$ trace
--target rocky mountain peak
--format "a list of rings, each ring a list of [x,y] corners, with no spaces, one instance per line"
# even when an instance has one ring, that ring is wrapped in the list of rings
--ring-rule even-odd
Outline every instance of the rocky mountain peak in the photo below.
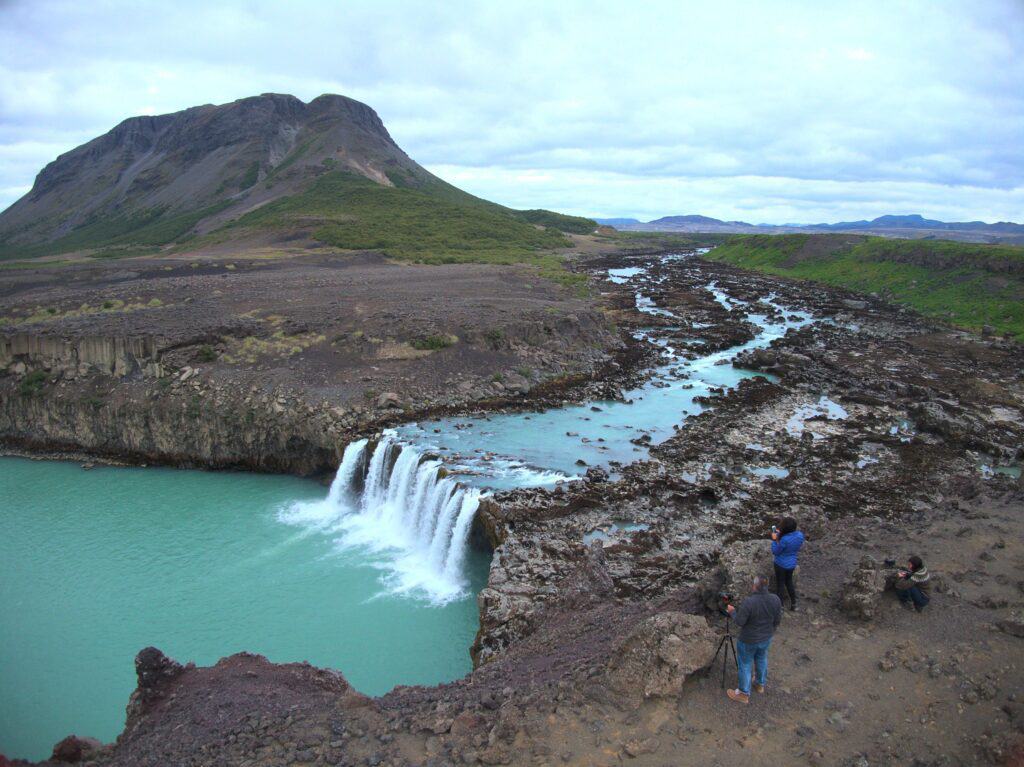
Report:
[[[250,207],[300,190],[326,169],[338,167],[387,185],[389,173],[397,172],[410,180],[433,178],[396,146],[376,112],[368,105],[338,94],[323,94],[306,103],[291,94],[266,93],[219,105],[201,105],[170,114],[128,118],[103,135],[56,158],[39,173],[31,191],[0,215],[0,246],[30,245],[58,241],[99,222],[124,221],[128,216],[155,218],[201,209],[214,208],[241,212]]]

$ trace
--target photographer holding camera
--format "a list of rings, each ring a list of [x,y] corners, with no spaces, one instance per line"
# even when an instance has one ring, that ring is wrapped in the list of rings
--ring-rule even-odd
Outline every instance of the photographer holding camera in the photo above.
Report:
[[[915,610],[920,613],[930,601],[929,593],[930,589],[930,575],[922,560],[919,556],[914,555],[908,558],[908,568],[899,570],[894,584],[898,597],[903,605],[908,605],[912,602]]]
[[[767,579],[756,575],[752,582],[752,593],[742,603],[739,608],[729,604],[726,609],[730,617],[741,629],[736,645],[736,656],[738,668],[738,689],[731,689],[726,692],[730,699],[745,704],[749,703],[752,666],[756,666],[755,690],[764,693],[766,683],[768,651],[775,630],[781,621],[782,605],[780,598],[767,590]]]
[[[773,526],[771,535],[772,541],[771,547],[774,560],[774,570],[776,585],[776,592],[781,602],[783,595],[783,587],[788,592],[791,603],[790,610],[795,610],[796,604],[796,592],[793,580],[793,575],[798,563],[798,554],[805,540],[802,532],[798,530],[797,521],[792,517],[785,517],[782,521],[780,527]]]

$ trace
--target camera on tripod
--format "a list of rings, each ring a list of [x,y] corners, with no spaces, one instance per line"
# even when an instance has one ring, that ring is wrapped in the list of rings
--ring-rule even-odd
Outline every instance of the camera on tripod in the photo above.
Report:
[[[731,634],[731,616],[728,610],[732,603],[734,596],[731,592],[721,591],[718,595],[718,609],[721,615],[726,617],[724,624],[725,632],[721,638],[711,665],[717,662],[719,655],[723,655],[723,661],[721,683],[723,689],[725,688],[726,672],[729,665],[729,656],[731,651],[733,659],[733,665],[738,669],[738,658],[733,638]]]

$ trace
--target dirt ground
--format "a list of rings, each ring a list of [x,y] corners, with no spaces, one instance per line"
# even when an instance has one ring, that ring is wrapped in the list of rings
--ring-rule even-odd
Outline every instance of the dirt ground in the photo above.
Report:
[[[198,368],[198,379],[225,381],[237,386],[302,389],[309,399],[326,398],[343,407],[366,407],[367,392],[396,392],[403,401],[421,403],[445,398],[457,386],[486,388],[497,374],[517,375],[520,370],[530,385],[574,367],[585,369],[614,336],[588,303],[526,269],[466,264],[427,266],[390,262],[377,254],[316,254],[279,258],[139,259],[47,269],[7,270],[0,281],[0,313],[4,333],[76,338],[155,337],[163,376],[173,376],[186,367]]]
[[[548,744],[558,761],[532,758],[521,763],[676,765],[909,765],[1024,764],[1024,640],[995,628],[1006,603],[1020,605],[1024,578],[1024,506],[1019,489],[1006,501],[987,501],[910,526],[863,524],[855,533],[810,540],[802,553],[798,581],[801,604],[795,613],[787,609],[770,651],[767,693],[754,695],[746,707],[727,699],[720,686],[721,661],[706,673],[690,679],[678,699],[648,703],[633,715],[602,718],[592,715],[558,724]],[[931,571],[952,582],[954,593],[936,594],[921,615],[901,605],[891,590],[883,596],[878,616],[870,622],[853,621],[838,610],[835,601],[845,578],[863,554],[903,561],[911,552],[921,555]],[[735,669],[729,667],[726,686],[735,686]]]

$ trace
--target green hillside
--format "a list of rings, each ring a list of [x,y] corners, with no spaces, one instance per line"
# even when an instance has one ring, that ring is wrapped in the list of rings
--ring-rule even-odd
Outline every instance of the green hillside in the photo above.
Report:
[[[873,292],[925,314],[971,330],[979,330],[986,325],[1024,340],[1024,247],[967,243],[937,240],[902,240],[851,235],[825,235],[794,234],[790,235],[735,235],[708,254],[706,258],[768,273],[813,281],[867,293]]]
[[[234,233],[241,229],[268,229],[279,231],[308,228],[315,239],[342,249],[381,251],[392,257],[429,263],[445,263],[477,260],[511,262],[544,250],[568,247],[572,244],[562,233],[549,229],[541,229],[521,221],[499,207],[467,196],[465,201],[458,201],[416,189],[383,186],[363,177],[339,171],[332,171],[320,177],[305,191],[270,203],[242,217],[223,229],[222,233]]]

